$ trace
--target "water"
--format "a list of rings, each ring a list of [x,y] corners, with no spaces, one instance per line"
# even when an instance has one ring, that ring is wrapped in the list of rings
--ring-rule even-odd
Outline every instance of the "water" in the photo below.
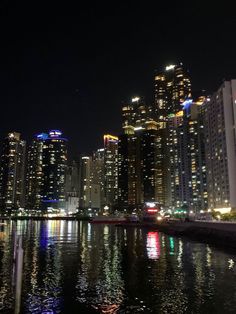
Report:
[[[179,238],[174,238],[158,232],[133,228],[125,229],[107,225],[92,225],[86,222],[66,221],[17,221],[17,234],[23,235],[24,255],[24,266],[22,300],[22,313],[83,313],[136,313],[173,313],[177,314],[186,313],[236,313],[236,252],[227,253],[208,245]],[[13,243],[13,222],[5,226],[0,226],[0,313],[13,313],[13,298],[11,286]]]

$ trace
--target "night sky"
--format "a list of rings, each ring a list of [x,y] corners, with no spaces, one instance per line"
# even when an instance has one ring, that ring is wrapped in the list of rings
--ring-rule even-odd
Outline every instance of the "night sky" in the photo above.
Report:
[[[119,1],[110,1],[108,5],[98,0],[96,5],[91,2],[71,1],[37,1],[20,1],[0,0],[0,33],[1,37],[0,62],[0,97],[1,111],[0,134],[2,139],[8,131],[19,131],[25,139],[30,140],[35,133],[55,128],[62,130],[68,139],[74,158],[80,152],[89,152],[101,146],[103,133],[119,134],[121,130],[121,106],[122,102],[136,95],[145,96],[150,103],[153,98],[153,79],[155,69],[161,69],[169,63],[181,61],[188,67],[192,78],[193,90],[205,89],[210,92],[216,90],[224,79],[236,78],[236,17],[234,9],[226,2],[222,2],[219,6],[213,1],[211,8],[206,8],[203,1],[174,2],[168,1],[155,1],[153,5],[147,1],[138,2],[134,5]]]

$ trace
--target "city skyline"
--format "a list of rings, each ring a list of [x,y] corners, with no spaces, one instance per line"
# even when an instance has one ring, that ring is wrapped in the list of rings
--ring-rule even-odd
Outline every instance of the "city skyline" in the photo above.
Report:
[[[205,8],[201,3],[189,5],[183,2],[170,7],[160,3],[157,10],[151,5],[147,8],[137,3],[134,7],[128,4],[119,3],[114,10],[102,4],[90,8],[85,3],[78,9],[68,6],[58,7],[41,2],[39,6],[27,2],[15,4],[4,0],[0,7],[2,40],[0,81],[1,85],[0,102],[6,114],[11,118],[10,123],[2,118],[0,131],[1,137],[13,129],[21,132],[23,137],[29,140],[28,136],[48,129],[62,129],[71,140],[74,156],[79,152],[91,151],[100,146],[102,134],[119,134],[121,130],[120,110],[122,102],[138,94],[145,97],[149,103],[153,101],[153,80],[156,70],[162,70],[164,65],[181,62],[189,69],[192,80],[193,91],[204,88],[211,93],[220,85],[223,79],[235,78],[235,45],[232,39],[235,20],[229,8]],[[83,135],[86,131],[86,141]]]

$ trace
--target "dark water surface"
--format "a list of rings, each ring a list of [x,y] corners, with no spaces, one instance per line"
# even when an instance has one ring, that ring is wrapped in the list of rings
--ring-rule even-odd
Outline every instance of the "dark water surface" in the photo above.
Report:
[[[86,222],[66,221],[17,221],[16,233],[23,236],[24,258],[24,266],[22,300],[22,313],[79,313],[83,314],[90,313],[176,313],[236,313],[236,253],[227,253],[207,245],[179,238],[174,238],[158,232],[133,228],[125,229],[107,225],[92,225]],[[13,254],[13,221],[5,226],[0,226],[0,313],[13,313],[13,298],[11,286],[12,260]]]

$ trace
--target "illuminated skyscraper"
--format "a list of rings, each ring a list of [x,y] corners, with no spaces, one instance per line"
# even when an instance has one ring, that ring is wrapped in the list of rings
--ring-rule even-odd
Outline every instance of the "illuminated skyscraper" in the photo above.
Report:
[[[0,203],[1,209],[6,210],[10,210],[19,209],[20,207],[24,207],[24,202],[25,192],[24,188],[25,162],[25,158],[26,142],[20,139],[20,133],[14,132],[8,134],[3,143],[3,147],[1,155],[0,170]]]
[[[118,137],[109,134],[105,134],[107,135],[104,135],[104,193],[105,205],[109,207],[109,208],[113,208],[117,203],[118,183]]]
[[[164,71],[157,73],[155,76],[154,113],[159,123],[161,128],[165,127],[166,123],[166,119],[169,114],[174,114],[181,110],[182,110],[181,105],[187,98],[191,98],[191,84],[188,72],[184,68],[183,64],[181,63],[177,65],[170,65],[166,67]]]
[[[92,156],[82,156],[80,157],[79,176],[79,207],[81,210],[85,210],[92,207],[92,160]]]
[[[144,201],[154,201],[157,197],[157,164],[156,159],[158,143],[158,139],[157,122],[152,119],[151,111],[151,107],[146,105],[143,100],[141,101],[139,97],[135,97],[129,105],[123,106],[122,110],[124,134],[119,137],[118,168],[118,195],[119,205],[121,208],[130,210],[142,207]]]
[[[66,213],[70,214],[73,213],[77,212],[79,205],[79,166],[78,162],[74,161],[71,162],[71,163],[67,165],[66,169],[65,182],[65,193],[66,205],[65,207]]]
[[[79,183],[80,181],[79,194],[80,196],[79,207],[82,211],[86,211],[89,209],[95,211],[102,210],[105,204],[104,195],[104,166],[105,168],[104,159],[104,148],[95,151],[92,156],[81,156],[80,160]]]
[[[65,209],[65,174],[67,162],[67,139],[62,136],[62,132],[58,130],[53,130],[49,132],[48,138],[44,139],[43,138],[42,160],[42,178],[41,201],[44,209]]]
[[[26,184],[26,208],[29,210],[39,210],[41,206],[41,194],[42,176],[43,172],[42,171],[42,160],[43,144],[43,140],[47,138],[49,134],[43,133],[34,138],[31,144],[28,149],[27,161]]]
[[[190,210],[199,211],[207,208],[206,172],[205,159],[204,138],[203,117],[202,108],[203,101],[201,100],[194,101],[189,99],[183,103],[183,109],[177,113],[168,116],[168,134],[167,138],[168,146],[168,150],[166,155],[168,162],[167,166],[168,190],[168,205],[173,208],[187,206]]]
[[[141,162],[140,135],[141,129],[133,134],[123,134],[119,136],[118,151],[118,202],[121,209],[131,210],[142,204],[143,200],[143,191],[142,187],[141,174],[142,169]]]
[[[185,69],[182,63],[176,65],[170,65],[165,67],[164,71],[157,73],[154,80],[155,84],[154,97],[153,115],[159,126],[158,131],[159,136],[157,161],[158,167],[157,171],[158,173],[158,182],[159,198],[167,207],[180,202],[178,197],[179,177],[178,178],[177,160],[180,158],[177,153],[179,144],[177,130],[180,130],[183,120],[180,113],[182,112],[183,117],[183,104],[185,100],[191,97],[191,84],[188,72]],[[163,159],[163,156],[170,156],[167,159]]]
[[[67,139],[62,137],[62,132],[58,130],[52,130],[48,134],[44,133],[37,135],[29,149],[28,157],[27,180],[27,209],[40,209],[44,211],[55,209],[58,210],[63,210],[65,207],[65,174],[67,162]]]
[[[225,81],[216,92],[212,95],[211,99],[206,100],[204,105],[205,109],[204,118],[205,133],[206,139],[205,145],[206,151],[207,182],[208,194],[208,207],[217,211],[225,212],[236,209],[236,195],[235,191],[236,187],[236,128],[235,124],[236,118],[236,80],[232,80],[230,81]]]
[[[93,189],[92,196],[94,207],[98,209],[102,209],[105,205],[104,192],[104,171],[105,167],[104,160],[105,149],[101,148],[93,152],[92,161],[92,183]]]

